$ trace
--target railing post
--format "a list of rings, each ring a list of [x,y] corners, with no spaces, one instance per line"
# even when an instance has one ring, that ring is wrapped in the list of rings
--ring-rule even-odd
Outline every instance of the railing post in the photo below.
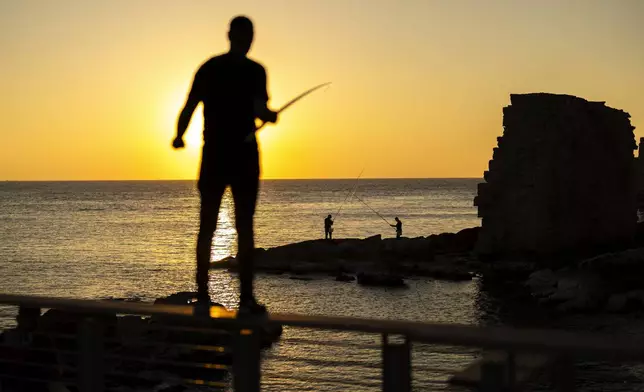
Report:
[[[261,369],[260,352],[260,344],[259,329],[240,329],[234,337],[235,341],[233,352],[233,382],[235,392],[260,392]]]
[[[508,390],[513,391],[515,387],[516,379],[516,354],[512,351],[507,351],[507,380]]]
[[[104,392],[104,361],[103,352],[104,348],[103,333],[103,325],[94,318],[84,318],[79,326],[78,337],[78,387],[81,392]]]
[[[403,343],[393,343],[389,342],[389,336],[385,333],[382,337],[383,376],[383,392],[407,392],[411,391],[411,344],[406,336]]]
[[[499,392],[505,390],[505,368],[503,362],[491,361],[483,361],[481,364],[480,384],[482,392]]]
[[[555,392],[571,392],[575,390],[575,367],[572,358],[567,354],[559,356],[553,363],[552,375]]]

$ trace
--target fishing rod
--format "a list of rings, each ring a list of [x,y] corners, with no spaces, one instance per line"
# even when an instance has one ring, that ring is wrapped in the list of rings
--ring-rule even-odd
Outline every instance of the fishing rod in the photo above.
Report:
[[[279,114],[292,105],[301,99],[315,91],[321,88],[326,86],[328,87],[332,82],[326,82],[313,87],[292,99],[277,110],[277,114]],[[263,123],[256,128],[254,133],[252,133],[246,137],[245,141],[248,142],[252,141],[255,136],[255,134],[267,124],[267,122],[261,122]]]
[[[355,195],[355,191],[357,190],[358,182],[363,173],[365,169],[364,166],[362,170],[356,179],[354,186],[350,192],[345,196],[345,198],[340,206],[338,211],[335,216],[337,217],[341,211],[343,206],[346,202],[347,200],[351,198]]]
[[[355,197],[372,211],[376,214],[390,226],[392,225],[380,214],[375,210],[359,197],[356,195],[354,195]]]

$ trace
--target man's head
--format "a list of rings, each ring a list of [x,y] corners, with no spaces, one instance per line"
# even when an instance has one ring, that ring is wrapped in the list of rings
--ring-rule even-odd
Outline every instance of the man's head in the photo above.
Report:
[[[394,220],[399,221],[399,218],[397,217],[394,218],[396,219]]]
[[[249,51],[253,41],[254,34],[253,23],[248,17],[242,16],[237,16],[231,20],[228,35],[231,51],[236,53],[245,54]]]
[[[331,219],[333,217],[329,214],[327,218]]]

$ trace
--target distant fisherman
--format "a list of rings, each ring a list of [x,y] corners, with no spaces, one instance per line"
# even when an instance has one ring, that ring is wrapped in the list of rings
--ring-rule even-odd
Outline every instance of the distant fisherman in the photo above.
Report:
[[[402,237],[402,224],[401,220],[397,217],[395,217],[396,225],[392,224],[391,227],[394,227],[396,230],[396,238],[399,239]]]
[[[325,240],[331,240],[332,238],[333,228],[333,224],[332,215],[329,214],[325,219],[324,221],[325,235]]]

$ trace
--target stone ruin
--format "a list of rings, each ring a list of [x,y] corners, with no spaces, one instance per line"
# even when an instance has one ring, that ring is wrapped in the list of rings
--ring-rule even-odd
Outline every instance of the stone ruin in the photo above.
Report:
[[[504,136],[497,138],[499,146],[493,149],[493,159],[489,161],[489,170],[484,173],[485,183],[480,183],[474,203],[482,220],[482,227],[476,247],[479,254],[552,254],[601,248],[630,241],[635,233],[637,220],[635,168],[633,151],[637,148],[629,114],[621,110],[610,108],[603,102],[590,102],[574,96],[541,93],[511,95],[511,105],[503,109]]]
[[[640,138],[640,141],[638,151],[638,156],[636,159],[636,166],[635,170],[636,174],[636,183],[637,201],[638,215],[642,214],[643,216],[639,217],[640,221],[644,216],[644,138]]]

